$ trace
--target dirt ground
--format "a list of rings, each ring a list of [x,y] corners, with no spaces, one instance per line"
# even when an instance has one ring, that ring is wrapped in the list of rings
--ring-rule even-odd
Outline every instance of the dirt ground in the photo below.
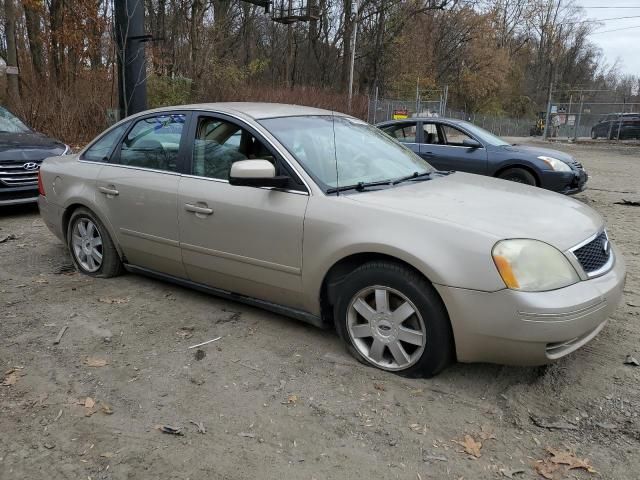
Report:
[[[591,174],[588,190],[576,197],[598,210],[607,220],[610,235],[625,255],[629,271],[624,300],[605,329],[591,344],[550,367],[518,368],[489,365],[454,365],[435,379],[410,380],[360,365],[347,355],[336,335],[283,317],[165,283],[131,274],[108,280],[93,279],[69,271],[70,261],[63,245],[46,229],[33,206],[0,210],[0,238],[16,235],[0,245],[0,381],[11,385],[0,386],[0,479],[160,479],[340,479],[353,478],[448,479],[543,478],[536,470],[547,471],[549,478],[640,479],[640,368],[623,364],[628,354],[640,360],[640,208],[615,204],[623,199],[640,201],[640,147],[555,145],[576,155]],[[161,433],[159,424],[182,428],[183,436]],[[220,340],[195,350],[186,347],[220,336]],[[552,462],[548,447],[558,453],[554,461],[566,460],[573,469]],[[68,329],[57,346],[52,342],[65,324]],[[587,472],[585,458],[597,473]],[[204,435],[193,422],[203,422]]]

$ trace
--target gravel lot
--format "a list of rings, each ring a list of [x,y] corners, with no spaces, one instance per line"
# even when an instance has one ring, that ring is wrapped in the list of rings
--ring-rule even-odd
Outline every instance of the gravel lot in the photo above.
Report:
[[[0,479],[72,478],[113,479],[137,478],[212,479],[330,479],[359,478],[446,479],[543,478],[536,470],[548,472],[548,478],[638,479],[640,468],[640,368],[623,364],[629,354],[640,360],[640,208],[615,204],[623,199],[640,201],[640,147],[557,145],[581,160],[592,176],[588,190],[576,197],[598,210],[608,221],[610,235],[624,253],[629,271],[624,301],[604,331],[591,344],[548,368],[518,368],[489,365],[455,365],[433,380],[410,380],[360,365],[345,353],[336,335],[269,313],[135,275],[106,280],[89,278],[69,271],[70,261],[63,246],[44,226],[35,207],[0,209],[0,238],[16,235],[0,245],[0,380],[11,385],[0,387]],[[575,466],[585,457],[597,473],[552,463],[548,449],[576,454],[565,458]],[[184,436],[161,433],[158,425],[180,426]],[[186,347],[220,336],[221,340],[196,350]],[[58,346],[52,342],[65,324],[69,326]],[[204,435],[193,422],[203,422]]]

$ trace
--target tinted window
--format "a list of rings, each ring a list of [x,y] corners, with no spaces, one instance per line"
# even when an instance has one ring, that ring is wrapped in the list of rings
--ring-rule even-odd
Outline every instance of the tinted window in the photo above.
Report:
[[[120,159],[120,164],[160,170],[177,171],[178,152],[185,122],[185,114],[163,114],[153,117],[149,117],[138,121],[127,135],[121,146]]]
[[[444,143],[440,137],[436,125],[431,123],[424,123],[423,126],[424,144],[440,144]]]
[[[395,138],[399,141],[405,143],[416,143],[416,124],[414,123],[412,124],[407,124],[393,125],[388,127],[382,128],[384,132]]]
[[[123,124],[111,130],[103,136],[87,149],[82,156],[82,159],[101,162],[109,160],[110,156],[113,151],[116,144],[119,140],[124,132],[128,128],[128,124]]]
[[[446,139],[446,144],[453,146],[463,146],[463,141],[466,139],[471,139],[471,137],[460,130],[450,126],[446,125],[442,125],[442,130]]]
[[[228,180],[231,166],[235,161],[250,159],[265,159],[275,164],[275,158],[262,142],[246,130],[235,124],[230,122],[208,117],[204,117],[199,119],[193,151],[193,174],[210,178]]]

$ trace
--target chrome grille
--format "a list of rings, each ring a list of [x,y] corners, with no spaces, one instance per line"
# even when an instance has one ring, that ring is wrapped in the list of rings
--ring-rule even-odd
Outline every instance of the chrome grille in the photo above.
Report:
[[[27,163],[0,164],[0,186],[15,187],[37,185],[37,175],[40,163],[41,162],[26,162],[29,163],[36,163],[37,167],[34,169],[25,169],[24,166]]]
[[[609,262],[611,255],[611,249],[606,231],[603,231],[592,240],[584,245],[572,251],[587,275],[594,274],[604,267]]]

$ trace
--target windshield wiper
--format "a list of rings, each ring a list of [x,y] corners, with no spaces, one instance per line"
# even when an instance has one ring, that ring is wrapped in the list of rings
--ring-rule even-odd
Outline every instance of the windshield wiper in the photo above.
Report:
[[[430,177],[432,172],[422,172],[424,173],[413,172],[413,174],[402,177],[392,182],[392,185],[396,185],[403,182],[423,177]]]
[[[383,180],[385,181],[367,182],[359,182],[356,184],[337,187],[331,188],[326,190],[326,193],[333,193],[345,191],[350,190],[355,190],[360,192],[365,190],[366,188],[375,186],[390,185],[393,183],[389,180]]]

